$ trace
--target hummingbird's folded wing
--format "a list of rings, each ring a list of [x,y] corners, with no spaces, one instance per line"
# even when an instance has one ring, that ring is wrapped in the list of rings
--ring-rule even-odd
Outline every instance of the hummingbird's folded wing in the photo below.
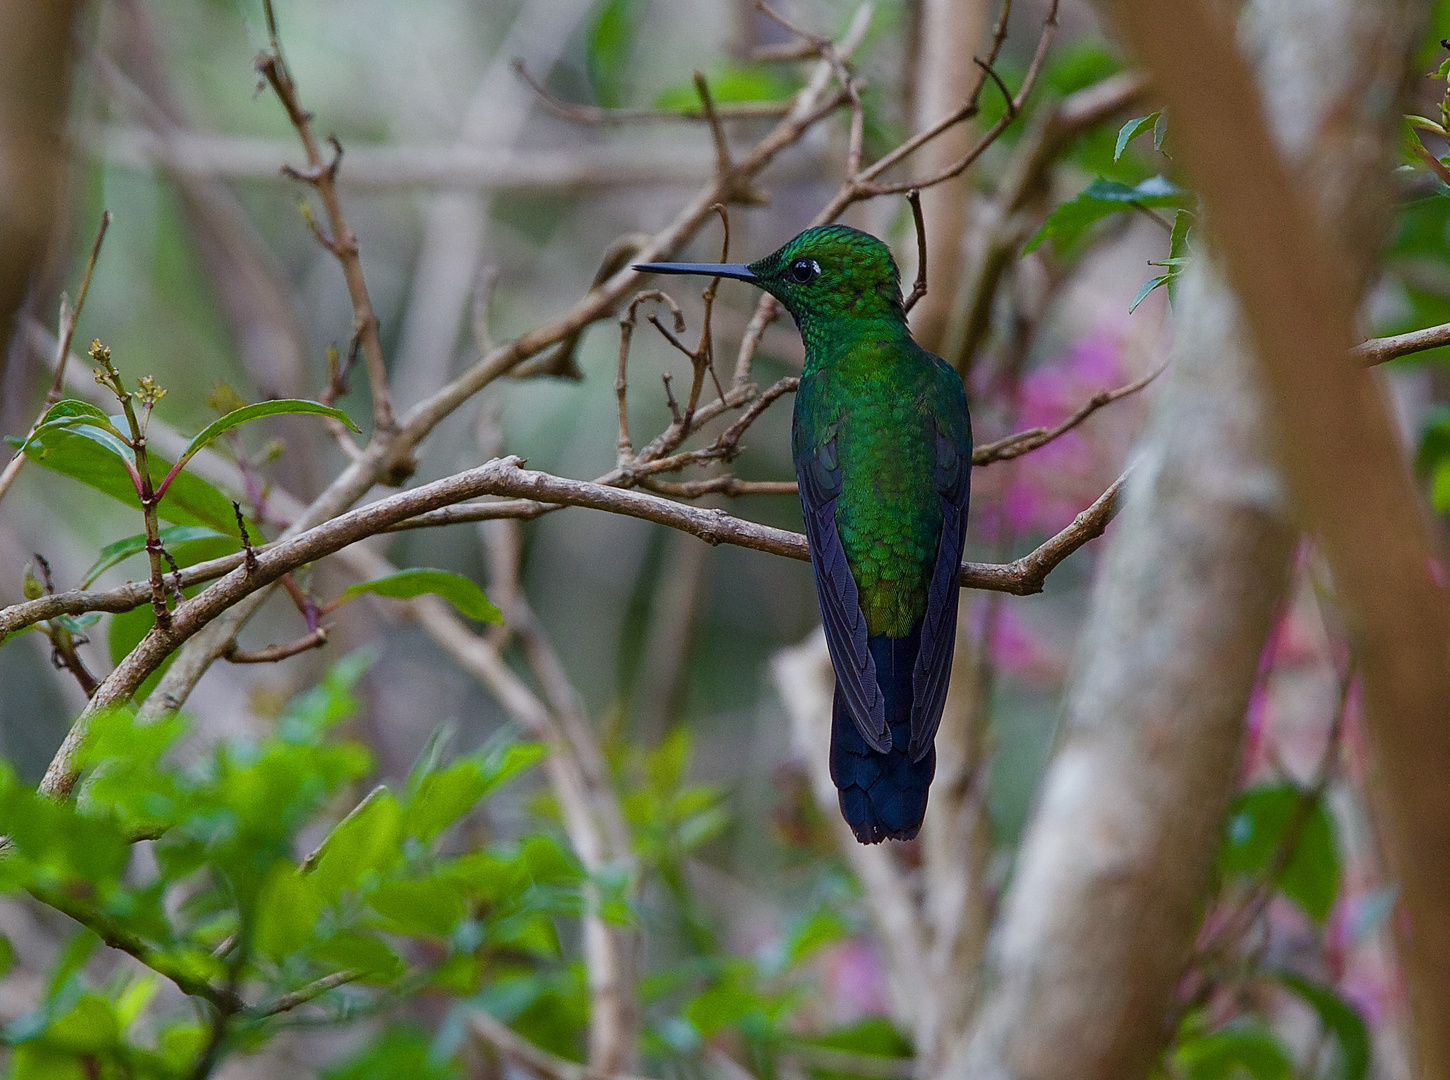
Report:
[[[876,668],[868,646],[866,620],[860,606],[858,590],[837,531],[835,516],[841,482],[834,437],[814,446],[806,445],[797,431],[793,451],[807,538],[827,644],[839,687],[854,723],[868,745],[879,753],[890,752],[892,741],[885,715],[885,700],[877,680]]]
[[[913,673],[913,699],[909,753],[912,761],[920,761],[930,750],[942,716],[952,664],[960,593],[960,565],[966,536],[971,470],[971,433],[964,392],[957,374],[938,361],[943,369],[937,380],[937,427],[936,486],[943,518],[920,636],[920,645]]]

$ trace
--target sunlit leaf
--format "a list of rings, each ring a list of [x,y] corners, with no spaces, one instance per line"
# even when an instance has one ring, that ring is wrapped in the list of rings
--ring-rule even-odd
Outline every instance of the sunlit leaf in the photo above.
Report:
[[[1192,194],[1159,174],[1132,186],[1099,178],[1073,199],[1056,207],[1024,248],[1023,254],[1029,253],[1045,240],[1052,239],[1060,250],[1070,249],[1091,225],[1110,215],[1132,209],[1179,205],[1191,199]]]

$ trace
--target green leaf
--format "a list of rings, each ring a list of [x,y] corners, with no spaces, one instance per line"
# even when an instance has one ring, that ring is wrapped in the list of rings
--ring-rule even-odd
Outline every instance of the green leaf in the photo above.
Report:
[[[55,998],[78,972],[82,969],[102,943],[100,937],[92,930],[84,929],[71,939],[57,961],[56,965],[49,978],[46,993],[47,999]]]
[[[119,1040],[120,1026],[110,1001],[95,994],[85,994],[63,1015],[54,1021],[47,1030],[45,1037],[47,1043],[75,1054],[94,1054],[114,1047]]]
[[[711,98],[715,104],[785,101],[796,91],[796,85],[784,76],[779,69],[754,66],[722,65],[712,69],[706,76]],[[698,90],[693,81],[668,89],[657,95],[654,103],[657,108],[676,111],[699,111],[702,106]]]
[[[442,771],[426,774],[419,780],[402,817],[403,833],[428,843],[475,805],[490,791],[541,760],[545,754],[544,747],[535,743],[508,744],[502,751],[487,752],[462,759]]]
[[[638,0],[603,0],[597,6],[589,33],[586,61],[590,83],[600,104],[610,109],[622,104],[629,67],[631,45],[638,19]]]
[[[342,410],[305,399],[276,399],[244,406],[227,413],[211,423],[194,437],[186,448],[176,466],[178,470],[185,467],[192,457],[225,432],[245,423],[268,416],[300,414],[313,414],[327,416],[340,421],[355,433],[360,430]]]
[[[405,968],[403,961],[384,941],[370,934],[348,931],[336,935],[315,948],[314,953],[319,959],[342,969],[354,969],[365,973],[364,982],[387,983],[401,974]]]
[[[1170,257],[1169,261],[1175,265],[1182,265],[1181,260],[1186,260],[1189,254],[1188,241],[1194,219],[1194,215],[1190,211],[1181,209],[1175,213],[1173,226],[1170,236]]]
[[[408,1027],[394,1027],[384,1031],[365,1048],[323,1074],[324,1080],[434,1080],[460,1080],[463,1072],[452,1060],[442,1061],[432,1051],[428,1037],[424,1032]]]
[[[1288,1080],[1293,1069],[1290,1060],[1284,1049],[1271,1033],[1256,1024],[1234,1023],[1216,1032],[1183,1040],[1174,1053],[1175,1075],[1183,1076],[1188,1080],[1237,1080],[1246,1074],[1254,1080]]]
[[[115,1010],[118,1021],[123,1030],[128,1029],[140,1017],[154,997],[160,987],[160,978],[153,973],[133,978],[115,999]]]
[[[1358,1011],[1331,988],[1311,981],[1293,972],[1281,971],[1274,974],[1283,985],[1302,999],[1317,1015],[1325,1030],[1333,1034],[1339,1049],[1338,1080],[1364,1080],[1368,1073],[1371,1057],[1370,1037],[1365,1021]]]
[[[337,826],[322,844],[313,874],[314,883],[322,895],[334,901],[347,889],[358,888],[366,875],[381,873],[401,859],[402,809],[391,792],[379,786]]]
[[[850,932],[850,927],[838,912],[824,904],[814,912],[811,917],[796,927],[789,936],[786,943],[786,956],[789,966],[793,967],[808,959],[824,948],[844,938]]]
[[[1131,315],[1145,298],[1156,289],[1170,281],[1170,275],[1162,275],[1151,278],[1143,285],[1135,296],[1127,312]]]
[[[126,559],[145,550],[147,538],[144,534],[138,534],[115,542],[102,548],[95,563],[88,569],[79,587],[83,589],[88,588],[102,573]],[[194,541],[212,539],[233,540],[230,536],[205,526],[173,526],[161,530],[159,535],[162,543],[179,562],[183,562],[177,550],[177,546]]]
[[[323,909],[322,899],[312,881],[287,864],[279,862],[270,871],[261,891],[256,914],[254,945],[261,954],[279,963],[298,950],[308,946],[315,940],[317,924]]]
[[[470,579],[454,573],[437,569],[409,568],[385,577],[349,586],[340,596],[338,602],[345,603],[367,593],[394,598],[413,598],[426,594],[437,595],[451,603],[461,614],[478,621],[502,624],[502,613],[488,599],[482,589]]]
[[[65,432],[90,440],[119,459],[132,469],[136,468],[135,452],[129,444],[112,425],[101,426],[85,418],[66,417],[61,419],[42,424],[26,444],[27,450],[31,445],[44,442],[46,437]]]
[[[1086,35],[1054,48],[1049,55],[1041,78],[1055,97],[1063,97],[1109,77],[1122,69],[1122,62],[1106,49],[1099,39]]]
[[[1155,128],[1162,114],[1160,110],[1146,116],[1140,117],[1127,121],[1119,130],[1114,149],[1113,160],[1118,161],[1131,141],[1145,131]],[[1155,150],[1160,141],[1155,138]]]
[[[125,464],[115,453],[94,441],[89,434],[100,430],[92,426],[80,429],[58,424],[41,428],[27,445],[25,452],[36,463],[55,472],[74,478],[139,511],[142,505]],[[176,477],[158,508],[159,517],[176,524],[208,527],[229,535],[236,527],[232,502],[212,485],[188,473]],[[171,468],[170,462],[152,452],[148,457],[153,484],[158,486]]]
[[[389,930],[415,936],[445,939],[453,928],[465,914],[464,900],[442,879],[385,882],[367,898],[368,905],[390,922]]]
[[[1430,413],[1422,429],[1415,461],[1416,472],[1429,477],[1432,506],[1437,513],[1445,513],[1450,510],[1450,407],[1440,405]]]
[[[8,938],[4,934],[0,934],[0,978],[8,973],[13,965],[15,957],[13,946]]]
[[[1100,178],[1094,181],[1075,198],[1056,207],[1024,248],[1023,255],[1029,253],[1045,240],[1052,239],[1060,251],[1070,249],[1090,226],[1107,216],[1137,207],[1155,207],[1177,205],[1191,198],[1192,194],[1158,174],[1132,186]]]
[[[1282,893],[1305,911],[1315,922],[1324,922],[1339,891],[1340,869],[1332,823],[1320,799],[1308,800],[1310,796],[1291,784],[1255,786],[1240,794],[1232,808],[1226,840],[1220,851],[1219,866],[1225,876],[1260,876],[1272,871],[1282,858],[1281,849],[1292,841],[1293,848],[1274,882]]]
[[[1157,119],[1154,125],[1153,136],[1153,147],[1155,151],[1161,151],[1167,132],[1167,110],[1160,110],[1157,115]]]

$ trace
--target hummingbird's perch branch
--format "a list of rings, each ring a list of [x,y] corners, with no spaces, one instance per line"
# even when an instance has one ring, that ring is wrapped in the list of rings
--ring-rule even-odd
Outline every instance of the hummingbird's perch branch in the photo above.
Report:
[[[246,571],[243,552],[199,563],[179,571],[183,588],[225,577],[221,593],[204,592],[172,612],[173,622],[186,615],[180,629],[163,637],[189,636],[208,620],[207,612],[222,609],[296,568],[378,533],[485,520],[529,518],[562,506],[586,507],[653,521],[694,535],[710,544],[731,544],[803,561],[809,558],[804,535],[741,519],[722,510],[700,508],[644,492],[521,469],[518,459],[509,457],[371,503],[290,538],[254,548],[255,570]],[[1070,554],[1102,532],[1115,513],[1121,477],[1071,524],[1031,553],[1007,564],[963,563],[961,586],[1024,595],[1040,592],[1047,575]],[[0,639],[44,619],[95,611],[119,613],[133,609],[150,599],[149,584],[132,582],[110,590],[63,592],[0,609]],[[499,502],[459,506],[455,504],[483,496],[501,497]]]

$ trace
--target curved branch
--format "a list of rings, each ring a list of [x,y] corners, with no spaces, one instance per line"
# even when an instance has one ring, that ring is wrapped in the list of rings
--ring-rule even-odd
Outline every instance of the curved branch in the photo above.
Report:
[[[1450,323],[1448,323],[1396,335],[1370,339],[1361,343],[1349,351],[1351,356],[1369,366],[1378,365],[1404,356],[1450,344]]]
[[[182,569],[182,586],[224,579],[175,609],[170,630],[154,629],[106,682],[115,685],[87,711],[125,700],[164,657],[227,608],[306,563],[320,559],[377,533],[499,518],[527,519],[563,506],[587,507],[651,521],[688,533],[712,545],[730,544],[802,561],[809,559],[805,535],[736,517],[723,510],[689,506],[655,494],[565,478],[521,468],[521,459],[507,457],[359,508],[291,538],[256,549],[254,569],[247,570],[242,552]],[[1007,564],[963,563],[960,580],[962,587],[1024,595],[1040,592],[1047,575],[1074,551],[1101,533],[1115,513],[1125,473],[1069,526],[1029,554]],[[94,611],[120,613],[146,603],[151,595],[147,583],[129,583],[108,591],[60,593],[0,609],[0,634],[14,632],[45,619]],[[753,483],[727,477],[699,482],[733,494],[783,494],[794,485],[765,482]],[[484,496],[503,496],[499,502],[465,506],[454,504]],[[703,488],[689,492],[693,496],[708,493]]]
[[[1079,425],[1100,408],[1142,390],[1166,370],[1166,363],[1145,376],[1129,384],[1111,391],[1100,391],[1066,419],[1052,428],[1038,427],[1015,433],[1004,438],[975,448],[972,455],[972,464],[979,467],[996,462],[1014,459],[1051,442]]]

